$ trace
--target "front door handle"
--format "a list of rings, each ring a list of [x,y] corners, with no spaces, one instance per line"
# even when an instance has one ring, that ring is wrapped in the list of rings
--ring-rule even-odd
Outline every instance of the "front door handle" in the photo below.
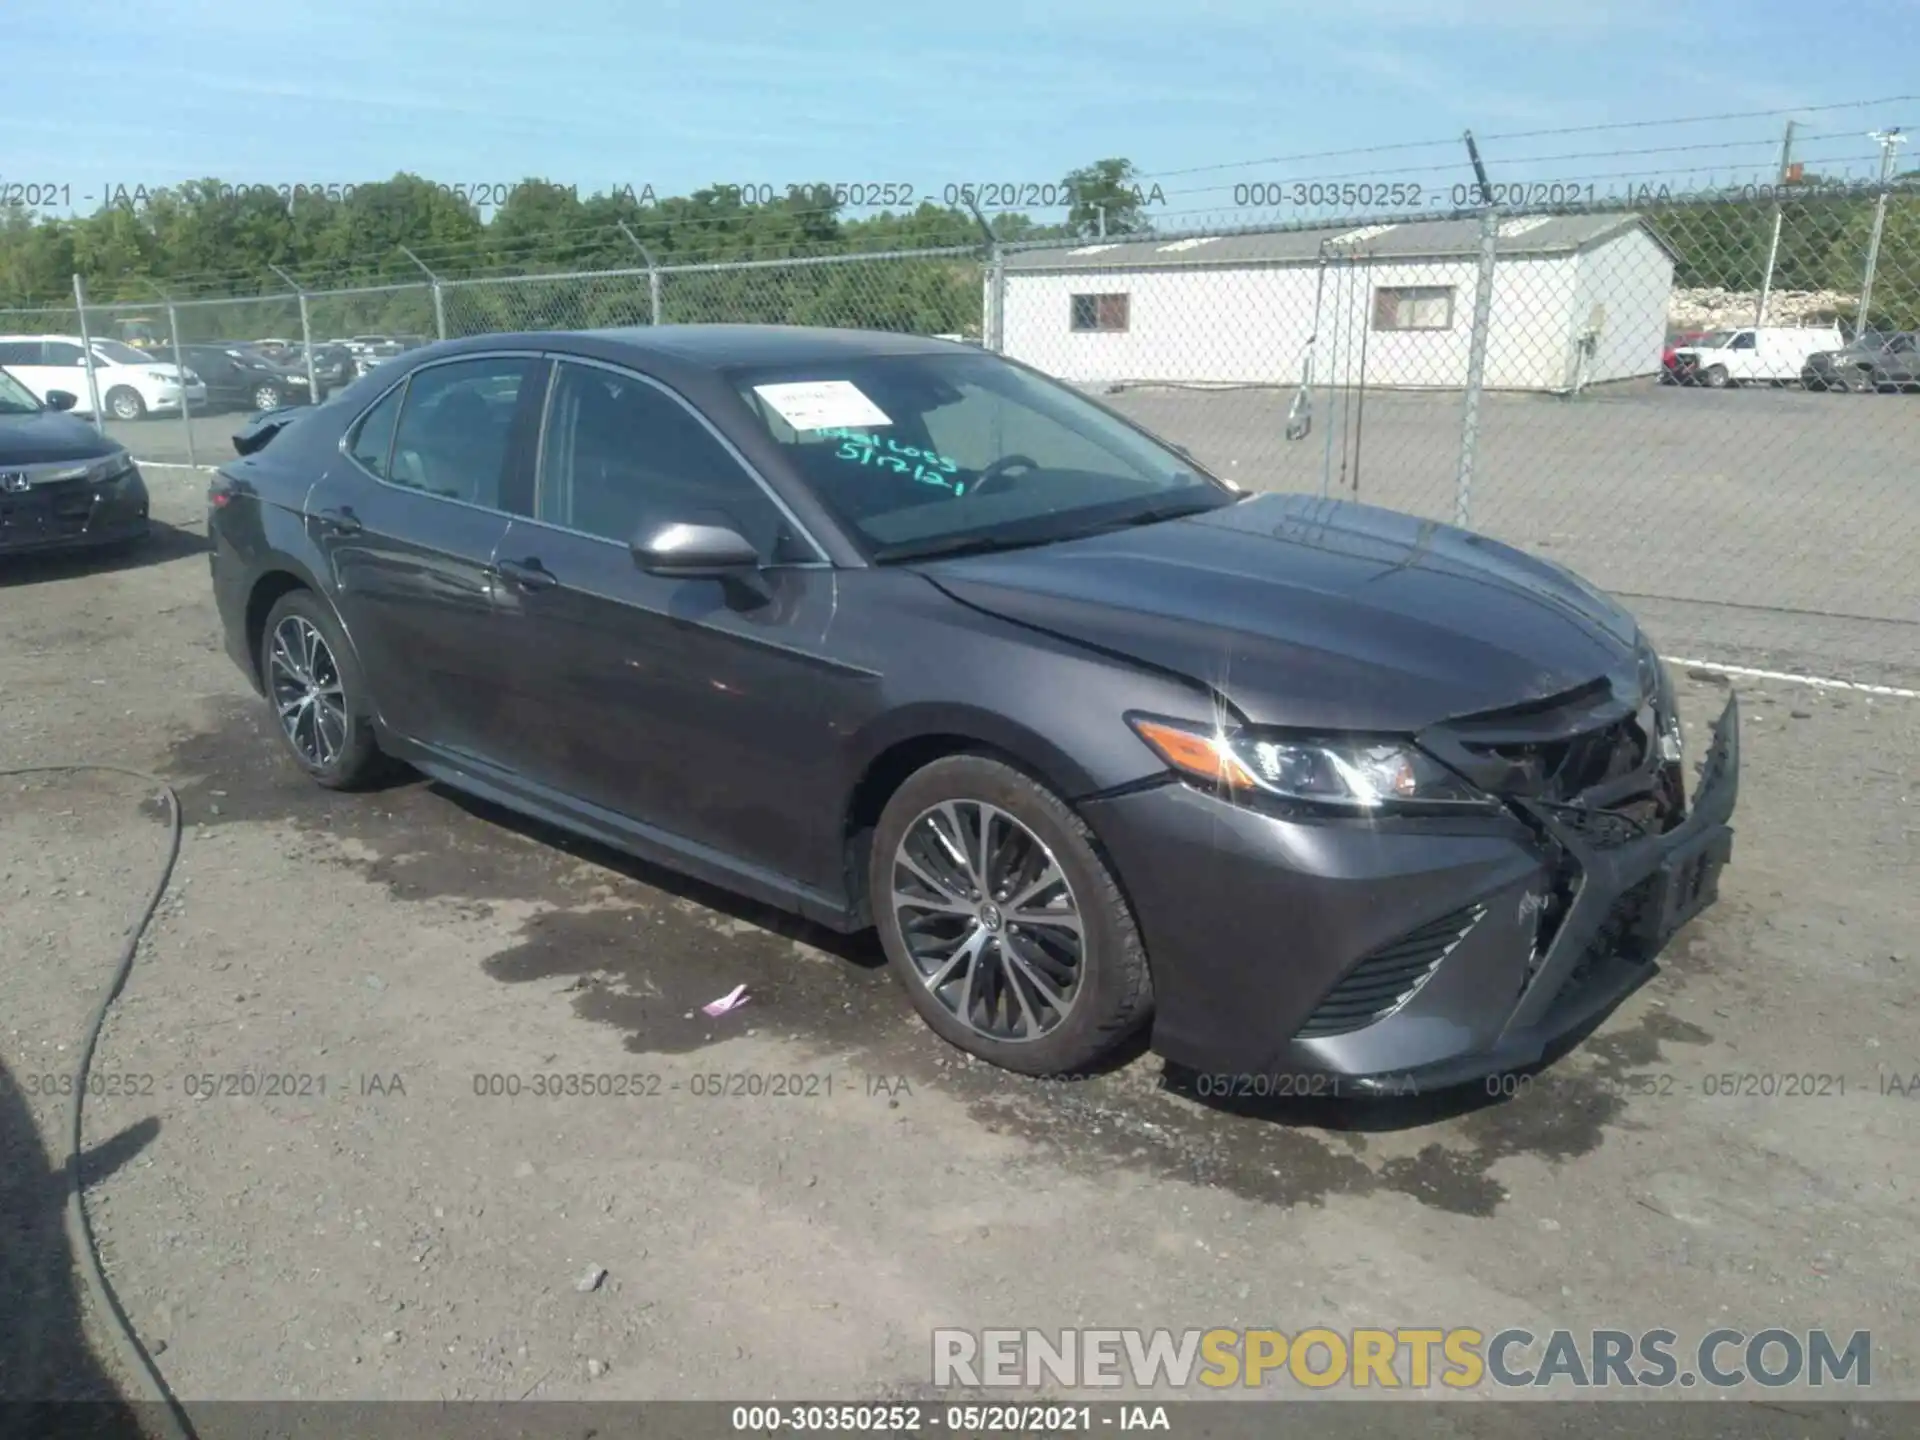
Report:
[[[339,534],[355,534],[364,530],[363,522],[355,515],[350,507],[341,507],[337,509],[324,509],[318,512],[317,518],[332,531]]]
[[[522,561],[502,560],[495,567],[501,575],[523,588],[531,590],[550,588],[558,583],[557,577],[543,567],[537,558],[529,558]]]

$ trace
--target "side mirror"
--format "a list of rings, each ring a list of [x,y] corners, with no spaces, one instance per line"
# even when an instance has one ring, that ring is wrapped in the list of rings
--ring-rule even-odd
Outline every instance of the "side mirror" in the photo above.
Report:
[[[74,393],[64,390],[54,389],[47,392],[44,403],[51,411],[62,412],[73,409],[78,404],[78,397]]]
[[[658,575],[688,578],[736,576],[758,570],[761,561],[757,550],[745,537],[726,525],[675,522],[645,530],[631,542],[630,549],[637,564],[645,571]]]

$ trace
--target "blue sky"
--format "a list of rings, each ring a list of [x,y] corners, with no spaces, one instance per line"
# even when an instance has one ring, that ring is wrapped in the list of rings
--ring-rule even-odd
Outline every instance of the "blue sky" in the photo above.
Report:
[[[924,194],[955,182],[1045,182],[1099,156],[1127,156],[1162,187],[1166,213],[1231,210],[1235,184],[1342,176],[1443,188],[1470,178],[1456,136],[1474,128],[1494,179],[1651,184],[1764,179],[1790,109],[1920,92],[1920,5],[1913,0],[1854,0],[1811,23],[1806,6],[1775,0],[1348,0],[1308,5],[1282,0],[971,0],[959,5],[751,0],[327,0],[275,5],[252,0],[6,0],[0,97],[0,183],[62,186],[81,211],[113,185],[152,187],[203,176],[265,184],[375,181],[406,169],[446,182],[489,186],[537,174],[591,190],[622,184],[674,195],[707,183],[900,182]],[[1864,132],[1896,123],[1920,130],[1920,102],[1804,112],[1803,154],[1822,169],[1868,173],[1878,153]],[[1516,139],[1515,133],[1755,110],[1778,116]],[[1238,162],[1417,142],[1427,148],[1257,166]]]

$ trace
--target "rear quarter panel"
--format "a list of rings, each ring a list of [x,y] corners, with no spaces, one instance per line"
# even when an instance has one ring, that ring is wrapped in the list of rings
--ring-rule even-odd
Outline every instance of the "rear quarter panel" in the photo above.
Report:
[[[249,608],[262,583],[282,574],[326,597],[328,593],[323,559],[308,530],[305,514],[307,496],[330,461],[338,459],[337,440],[357,408],[336,414],[312,411],[255,454],[230,460],[219,468],[211,487],[224,492],[224,504],[209,504],[208,529],[212,586],[228,652],[257,689],[259,682],[249,638]]]

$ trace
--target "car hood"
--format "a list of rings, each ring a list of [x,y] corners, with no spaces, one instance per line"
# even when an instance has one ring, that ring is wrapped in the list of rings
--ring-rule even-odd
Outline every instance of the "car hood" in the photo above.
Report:
[[[1444,720],[1539,700],[1606,678],[1625,694],[1637,685],[1637,624],[1622,608],[1562,568],[1476,534],[1386,509],[1306,496],[1262,495],[1198,516],[1043,547],[929,562],[915,568],[954,598],[977,609],[1207,685],[1254,724],[1412,732]]]
[[[11,466],[98,459],[114,454],[120,447],[100,434],[93,426],[65,412],[44,411],[31,415],[0,414],[0,470]]]

